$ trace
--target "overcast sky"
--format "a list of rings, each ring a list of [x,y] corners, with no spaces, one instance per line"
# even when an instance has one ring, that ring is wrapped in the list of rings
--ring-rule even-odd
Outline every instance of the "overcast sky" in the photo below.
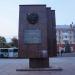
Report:
[[[63,25],[68,24],[68,25],[73,21],[75,24],[75,0],[1,0],[0,3],[0,36],[5,36],[3,37],[11,38],[15,36],[16,38],[18,35],[18,21],[19,17],[18,19],[19,15],[19,5],[24,4],[45,4],[49,7],[51,7],[54,11],[55,9],[56,15],[56,24],[59,25]]]

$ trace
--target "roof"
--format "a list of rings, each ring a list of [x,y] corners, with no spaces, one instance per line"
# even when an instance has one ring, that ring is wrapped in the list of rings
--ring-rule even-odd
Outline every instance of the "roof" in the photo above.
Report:
[[[64,29],[69,29],[70,27],[70,25],[56,25],[56,29],[61,29],[59,28]]]

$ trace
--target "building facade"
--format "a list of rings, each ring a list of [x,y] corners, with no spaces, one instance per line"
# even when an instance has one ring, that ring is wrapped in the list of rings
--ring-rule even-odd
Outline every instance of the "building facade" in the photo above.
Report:
[[[57,25],[56,28],[56,34],[57,38],[56,36],[57,40],[57,49],[60,53],[62,49],[64,52],[65,50],[65,46],[66,42],[70,45],[71,51],[71,52],[75,52],[75,25],[73,23],[69,25]]]

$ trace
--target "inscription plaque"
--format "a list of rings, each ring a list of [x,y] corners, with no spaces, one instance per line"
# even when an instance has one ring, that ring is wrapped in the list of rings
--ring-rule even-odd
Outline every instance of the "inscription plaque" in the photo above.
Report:
[[[41,43],[41,31],[38,29],[31,30],[29,29],[30,30],[25,30],[24,33],[24,43],[27,44],[37,44]]]

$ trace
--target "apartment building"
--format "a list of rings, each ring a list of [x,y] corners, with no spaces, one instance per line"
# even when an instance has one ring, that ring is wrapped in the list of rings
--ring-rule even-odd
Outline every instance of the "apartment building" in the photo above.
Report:
[[[56,32],[57,44],[57,48],[59,52],[62,50],[66,51],[65,50],[65,43],[68,42],[70,46],[71,50],[71,52],[75,52],[75,24],[71,23],[73,24],[67,25],[56,25]]]

